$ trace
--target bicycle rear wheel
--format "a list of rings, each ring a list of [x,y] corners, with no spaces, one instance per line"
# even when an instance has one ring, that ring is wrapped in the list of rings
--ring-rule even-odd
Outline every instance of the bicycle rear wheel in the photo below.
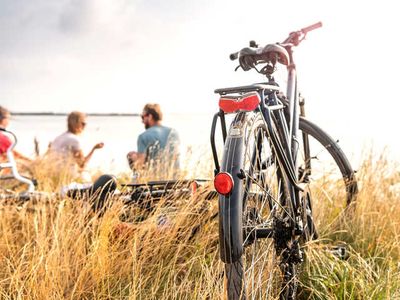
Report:
[[[225,274],[226,294],[229,299],[294,299],[296,292],[296,264],[301,258],[292,256],[296,246],[292,228],[294,212],[289,198],[287,178],[280,168],[269,142],[266,128],[260,113],[239,113],[231,125],[228,137],[225,146],[221,171],[230,173],[234,180],[234,188],[229,196],[219,196],[219,213],[221,258],[225,264]]]
[[[322,229],[322,220],[325,225],[330,223],[335,217],[347,207],[354,202],[358,191],[357,183],[355,173],[343,151],[342,151],[337,142],[319,127],[310,121],[301,117],[299,121],[299,128],[303,134],[299,148],[300,152],[299,158],[300,174],[300,180],[308,184],[309,197],[304,202],[308,203],[308,222],[305,224],[312,227],[309,233],[313,234],[314,228]],[[312,199],[312,216],[311,213],[311,203],[309,198]],[[314,238],[318,236],[314,232]]]

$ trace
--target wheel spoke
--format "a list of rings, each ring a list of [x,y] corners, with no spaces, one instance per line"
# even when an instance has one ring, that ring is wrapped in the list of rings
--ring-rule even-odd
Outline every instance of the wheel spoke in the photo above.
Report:
[[[242,296],[252,299],[269,298],[294,299],[297,284],[296,265],[302,261],[302,257],[299,244],[317,236],[315,231],[314,202],[311,208],[311,196],[317,199],[317,210],[321,202],[333,206],[337,200],[333,192],[338,192],[324,185],[327,178],[331,181],[334,175],[327,171],[325,161],[326,156],[332,160],[338,179],[349,178],[354,179],[354,173],[337,144],[333,143],[325,133],[307,121],[300,119],[300,130],[309,136],[309,149],[305,149],[300,140],[300,150],[305,152],[299,157],[300,174],[307,176],[303,181],[309,185],[300,194],[300,217],[296,217],[292,206],[287,179],[280,167],[273,149],[268,138],[268,134],[262,116],[258,113],[245,113],[239,114],[237,125],[242,126],[243,134],[240,141],[244,144],[239,158],[235,156],[236,142],[228,157],[234,157],[236,161],[229,161],[236,168],[235,172],[240,174],[242,180],[236,186],[235,197],[243,197],[229,200],[233,203],[243,203],[240,207],[241,212],[236,220],[235,226],[240,229],[235,232],[236,236],[226,236],[226,240],[244,244],[231,246],[244,252],[237,261],[226,264],[228,298],[238,299]],[[294,225],[303,222],[303,236],[294,236],[295,229]],[[347,193],[347,200],[351,200],[346,183],[339,187],[340,192]],[[311,165],[310,161],[315,157],[319,158]],[[220,204],[226,209],[231,208],[224,203]],[[306,170],[309,165],[313,170]],[[350,190],[357,191],[356,186]],[[330,145],[326,149],[323,145]],[[326,201],[326,197],[332,201]]]
[[[243,217],[242,221],[244,253],[240,261],[229,266],[227,273],[240,276],[241,284],[232,279],[232,286],[237,287],[243,286],[242,290],[249,299],[271,298],[278,297],[283,278],[280,266],[281,254],[276,254],[275,229],[275,218],[287,218],[289,223],[294,222],[288,197],[286,180],[278,170],[279,166],[270,144],[263,118],[258,114],[254,114],[255,118],[246,129],[244,136],[244,146],[241,172],[243,176]],[[230,281],[228,277],[228,285]]]
[[[246,177],[247,177],[264,192],[266,193],[266,195],[270,197],[276,205],[277,205],[290,217],[293,222],[295,222],[295,220],[291,215],[289,211],[282,205],[281,205],[280,201],[279,201],[271,194],[269,190],[268,190],[264,187],[255,179],[246,173],[246,171],[245,170]],[[263,205],[262,208],[263,208],[265,204],[265,200],[262,205]]]

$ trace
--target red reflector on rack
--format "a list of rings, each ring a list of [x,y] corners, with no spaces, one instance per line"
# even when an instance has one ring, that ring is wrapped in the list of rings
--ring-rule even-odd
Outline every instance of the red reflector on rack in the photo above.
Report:
[[[230,96],[221,97],[219,101],[219,105],[220,109],[224,111],[226,113],[233,113],[239,111],[252,111],[256,109],[261,101],[259,96],[257,92],[252,92],[241,96],[235,97],[228,97]]]
[[[214,186],[216,190],[219,194],[226,195],[227,195],[232,191],[234,184],[232,176],[228,173],[224,172],[221,172],[216,175],[214,179]]]

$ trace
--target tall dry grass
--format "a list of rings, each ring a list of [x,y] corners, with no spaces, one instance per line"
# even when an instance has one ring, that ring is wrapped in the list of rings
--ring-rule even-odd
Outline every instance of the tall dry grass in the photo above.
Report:
[[[400,299],[400,168],[397,162],[388,161],[383,154],[378,160],[371,154],[363,163],[358,173],[358,180],[360,189],[355,208],[348,213],[339,215],[334,222],[322,223],[320,229],[324,234],[319,241],[310,245],[307,249],[307,257],[306,264],[302,273],[302,291],[301,295],[303,299]],[[346,245],[350,257],[346,260],[340,260],[329,252],[324,250],[326,245],[341,244]]]
[[[205,187],[204,191],[182,198],[176,196],[172,204],[164,198],[151,213],[146,213],[146,220],[126,226],[121,225],[120,217],[125,208],[117,198],[102,217],[93,214],[86,200],[73,200],[54,195],[50,197],[22,204],[10,202],[0,204],[0,299],[221,299],[223,295],[223,267],[219,260],[216,200],[206,200],[206,193],[212,187]],[[352,213],[346,216],[340,215],[320,224],[321,239],[306,246],[306,261],[302,268],[299,299],[400,299],[400,175],[398,166],[383,157],[377,161],[368,158],[358,173],[360,188],[357,204]],[[349,258],[341,261],[328,250],[330,245],[345,244],[349,250]],[[142,209],[131,207],[124,214],[140,214]],[[49,184],[47,192],[53,192],[54,184]],[[49,178],[44,175],[38,181],[45,181]]]

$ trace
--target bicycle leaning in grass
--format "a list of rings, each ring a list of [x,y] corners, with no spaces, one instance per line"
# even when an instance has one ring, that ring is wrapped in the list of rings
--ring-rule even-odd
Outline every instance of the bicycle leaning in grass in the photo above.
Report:
[[[323,222],[325,210],[341,210],[352,202],[357,192],[357,185],[353,169],[336,141],[317,126],[305,118],[304,100],[299,96],[296,69],[292,50],[303,41],[308,32],[321,27],[321,22],[291,33],[283,42],[259,47],[253,40],[249,46],[230,56],[232,60],[239,59],[239,66],[245,71],[253,69],[267,78],[265,83],[218,89],[214,91],[220,95],[218,113],[214,116],[211,133],[211,142],[215,166],[214,184],[219,196],[219,233],[220,255],[225,267],[226,295],[228,299],[296,299],[298,270],[303,260],[303,245],[308,241],[319,238],[316,228]],[[218,119],[220,120],[224,144],[222,161],[220,165],[215,142],[215,132]],[[286,93],[282,92],[280,86],[274,77],[275,71],[281,66],[286,67],[287,77]],[[226,127],[227,118],[232,118],[229,131]]]

